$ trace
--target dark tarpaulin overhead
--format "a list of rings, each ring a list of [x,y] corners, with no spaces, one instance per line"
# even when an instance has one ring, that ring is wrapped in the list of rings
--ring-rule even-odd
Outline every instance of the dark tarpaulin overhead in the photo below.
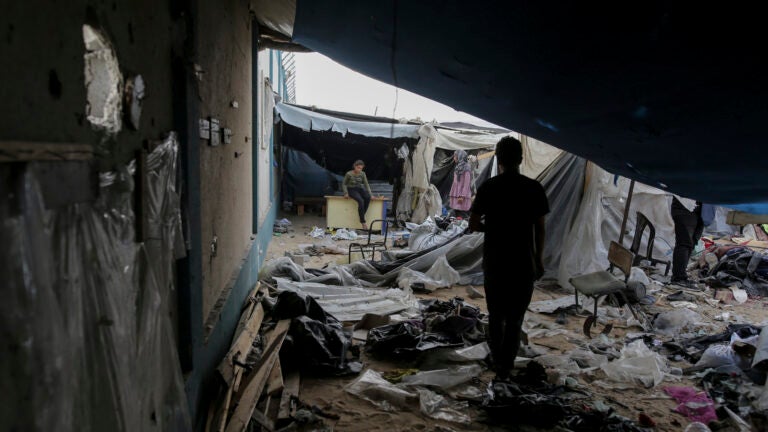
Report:
[[[607,170],[685,196],[748,211],[768,213],[768,184],[765,180],[765,126],[768,122],[768,84],[763,15],[752,6],[715,7],[700,3],[658,1],[626,3],[521,2],[398,1],[350,2],[339,0],[297,0],[293,40],[373,78],[404,88],[558,147],[592,161]],[[739,208],[739,203],[764,204]]]
[[[287,147],[283,148],[283,165],[284,169],[282,190],[283,194],[283,199],[291,202],[295,201],[297,197],[311,197],[315,196],[320,197],[327,195],[334,195],[340,184],[343,180],[343,176],[338,175],[322,167],[309,157],[306,153]]]
[[[348,171],[352,169],[354,161],[360,159],[365,162],[365,171],[369,180],[390,181],[396,177],[400,171],[398,165],[403,162],[397,160],[394,150],[404,144],[414,146],[417,140],[412,138],[395,138],[371,137],[348,133],[344,135],[338,132],[326,131],[305,131],[300,128],[284,123],[283,131],[281,139],[284,146],[306,153],[313,160],[321,166],[332,172],[342,176]]]

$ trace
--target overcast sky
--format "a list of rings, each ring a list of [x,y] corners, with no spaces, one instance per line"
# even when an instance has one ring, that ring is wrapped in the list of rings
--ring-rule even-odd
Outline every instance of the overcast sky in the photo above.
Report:
[[[488,122],[405,90],[399,89],[368,77],[349,69],[318,53],[295,53],[296,75],[296,103],[302,105],[314,105],[320,108],[369,115],[375,115],[399,119],[404,117],[408,119],[420,118],[424,121],[436,120],[440,122],[462,121],[485,127],[496,126]]]

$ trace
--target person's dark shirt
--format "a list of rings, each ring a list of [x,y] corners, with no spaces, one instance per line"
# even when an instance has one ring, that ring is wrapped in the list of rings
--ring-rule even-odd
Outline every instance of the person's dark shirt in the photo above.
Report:
[[[470,211],[484,217],[485,232],[483,265],[485,269],[496,270],[505,269],[512,276],[534,278],[534,224],[550,211],[546,194],[540,183],[515,172],[501,174],[487,180],[479,187]]]

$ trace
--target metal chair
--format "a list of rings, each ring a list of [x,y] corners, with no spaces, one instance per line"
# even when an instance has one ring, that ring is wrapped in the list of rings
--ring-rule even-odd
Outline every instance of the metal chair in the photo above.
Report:
[[[637,314],[625,295],[624,290],[626,289],[635,255],[617,242],[612,241],[609,248],[608,258],[610,265],[608,270],[594,272],[570,278],[570,282],[575,288],[575,303],[578,307],[579,293],[594,300],[594,313],[586,319],[583,328],[584,334],[591,339],[591,328],[597,326],[597,312],[599,300],[606,296],[620,297],[629,307],[633,314],[637,319]],[[614,267],[619,268],[624,275],[623,280],[616,277],[612,272]],[[608,324],[602,332],[606,334],[612,330],[612,324]]]
[[[380,254],[382,250],[387,250],[388,225],[389,221],[382,219],[372,221],[369,227],[367,239],[367,243],[362,243],[354,242],[349,244],[348,253],[348,261],[351,262],[351,254],[354,248],[355,250],[360,252],[363,259],[366,259],[365,255],[367,251],[371,253],[371,260],[374,260],[376,251],[379,250]],[[384,237],[383,241],[379,241],[371,242],[371,235],[374,230],[374,224],[379,223]]]
[[[655,228],[646,216],[640,212],[637,212],[635,233],[632,244],[629,250],[634,254],[634,258],[633,265],[638,266],[642,261],[647,260],[654,266],[661,264],[665,265],[665,269],[664,276],[668,275],[671,265],[670,261],[658,259],[652,257],[655,237]],[[648,240],[645,255],[639,253],[643,235],[647,227],[648,229]]]

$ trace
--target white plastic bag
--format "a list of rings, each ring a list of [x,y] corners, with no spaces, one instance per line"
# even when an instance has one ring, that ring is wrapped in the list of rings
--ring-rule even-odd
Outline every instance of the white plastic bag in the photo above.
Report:
[[[600,366],[610,380],[621,382],[635,382],[640,384],[647,388],[653,387],[661,383],[669,369],[667,364],[663,357],[649,349],[642,340],[637,340],[624,347],[621,351],[621,357],[618,359]]]
[[[361,376],[346,387],[346,391],[370,402],[381,409],[387,411],[394,411],[398,409],[409,409],[417,399],[417,394],[409,392],[392,384],[386,380],[377,372],[369,369]]]
[[[480,374],[484,370],[481,366],[474,364],[473,365],[461,366],[456,368],[427,371],[422,371],[415,374],[403,377],[402,383],[412,386],[420,386],[437,387],[443,389],[448,389],[467,382]]]

